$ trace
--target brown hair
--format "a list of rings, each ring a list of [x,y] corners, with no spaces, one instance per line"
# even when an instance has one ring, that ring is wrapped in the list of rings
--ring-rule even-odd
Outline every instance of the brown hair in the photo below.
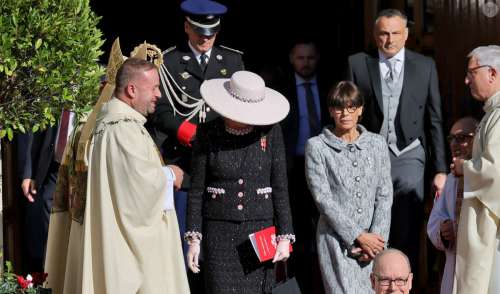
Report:
[[[360,107],[364,105],[364,100],[362,94],[354,83],[349,81],[340,81],[336,86],[331,89],[327,97],[327,101],[328,107],[336,107],[343,108],[341,107],[351,106]]]
[[[152,69],[156,69],[156,66],[152,63],[146,60],[135,58],[130,58],[125,61],[117,71],[115,84],[116,84],[115,92],[117,93],[123,91],[127,85],[141,73],[152,70]]]

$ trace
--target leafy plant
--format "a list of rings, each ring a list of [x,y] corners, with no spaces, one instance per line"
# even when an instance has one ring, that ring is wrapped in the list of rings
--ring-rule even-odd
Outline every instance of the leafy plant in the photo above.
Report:
[[[100,77],[103,75],[103,69],[98,63],[98,59],[102,52],[99,48],[103,45],[102,32],[96,27],[99,19],[90,9],[89,0],[0,0],[0,138],[6,136],[11,140],[15,131],[36,131],[55,124],[63,108],[70,109],[80,114],[87,110],[96,100]]]
[[[42,285],[45,281],[47,274],[45,273],[34,273],[33,276],[29,274],[26,278],[15,274],[11,262],[7,261],[6,263],[5,270],[0,278],[0,294],[38,294],[45,290],[50,290],[42,288]]]

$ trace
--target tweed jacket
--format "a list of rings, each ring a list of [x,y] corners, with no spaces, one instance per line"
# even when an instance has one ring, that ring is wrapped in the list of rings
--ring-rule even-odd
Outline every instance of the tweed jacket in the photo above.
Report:
[[[377,233],[387,240],[389,234],[393,191],[390,170],[390,160],[387,146],[383,137],[368,131],[362,126],[358,125],[361,134],[355,142],[347,143],[341,140],[330,131],[329,127],[325,127],[320,135],[309,139],[306,146],[305,158],[306,162],[306,177],[312,195],[318,208],[320,215],[332,229],[341,246],[348,248],[363,231]]]
[[[284,145],[280,126],[257,127],[249,134],[241,136],[229,134],[225,129],[223,119],[219,118],[215,120],[198,126],[197,137],[194,143],[192,161],[192,180],[188,198],[187,231],[202,232],[202,222],[204,218],[219,220],[240,221],[274,219],[278,235],[292,234],[292,225],[289,205]]]

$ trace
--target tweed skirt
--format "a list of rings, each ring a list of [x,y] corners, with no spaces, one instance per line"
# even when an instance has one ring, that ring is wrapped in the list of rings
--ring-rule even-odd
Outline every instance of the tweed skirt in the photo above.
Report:
[[[273,220],[260,220],[240,222],[217,220],[204,219],[203,238],[203,271],[206,293],[210,294],[249,293],[247,294],[270,293],[272,287],[275,283],[274,266],[271,261],[260,263],[249,240],[249,234],[253,233],[273,225]]]

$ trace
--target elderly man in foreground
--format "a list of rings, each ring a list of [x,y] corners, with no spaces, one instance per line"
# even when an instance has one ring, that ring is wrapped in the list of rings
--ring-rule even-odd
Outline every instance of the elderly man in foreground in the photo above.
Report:
[[[375,291],[376,294],[394,293],[409,294],[412,287],[412,283],[413,275],[411,271],[410,263],[408,258],[402,251],[395,249],[387,249],[375,257],[371,276],[370,276],[372,287]]]

